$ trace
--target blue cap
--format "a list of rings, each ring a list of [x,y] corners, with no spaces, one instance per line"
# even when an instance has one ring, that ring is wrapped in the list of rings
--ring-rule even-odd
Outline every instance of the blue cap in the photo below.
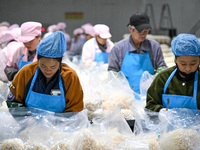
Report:
[[[65,52],[67,48],[67,45],[65,37],[63,32],[59,31],[57,31],[55,32],[43,39],[41,43],[37,46],[37,54],[48,58],[58,58],[62,57]]]
[[[195,35],[189,34],[180,34],[171,42],[172,52],[173,52],[175,56],[188,55],[196,56],[200,56],[200,45],[199,41]]]

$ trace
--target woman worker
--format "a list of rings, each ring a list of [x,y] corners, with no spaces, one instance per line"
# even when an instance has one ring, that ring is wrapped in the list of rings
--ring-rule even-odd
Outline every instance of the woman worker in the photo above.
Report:
[[[19,70],[9,87],[11,91],[8,97],[8,101],[21,103],[25,106],[31,108],[36,108],[45,110],[57,113],[66,112],[78,112],[83,110],[83,91],[78,76],[74,70],[65,64],[61,64],[62,59],[63,55],[66,50],[66,40],[64,35],[62,31],[58,31],[46,37],[38,46],[37,49],[37,57],[38,61],[36,61],[23,67],[23,68]]]
[[[12,81],[17,72],[21,69],[24,65],[29,64],[37,60],[36,49],[36,48],[40,42],[41,38],[41,32],[42,24],[38,22],[29,21],[22,24],[20,28],[21,28],[21,34],[18,38],[17,41],[19,41],[19,42],[8,49],[7,56],[6,56],[8,60],[7,60],[5,69],[4,70],[5,73],[9,81]]]
[[[147,92],[147,101],[146,108],[154,111],[158,111],[166,109],[181,108],[196,109],[200,109],[200,91],[198,87],[200,84],[199,66],[200,60],[200,43],[195,35],[187,34],[180,34],[171,42],[172,51],[175,56],[175,61],[176,65],[163,71],[158,74],[152,83]]]
[[[114,45],[114,43],[108,38],[111,38],[110,28],[107,25],[103,24],[97,24],[94,26],[95,36],[95,37],[90,39],[83,45],[82,52],[82,62],[84,67],[89,68],[94,66],[98,63],[104,63],[104,64],[108,63],[108,57],[111,50]]]

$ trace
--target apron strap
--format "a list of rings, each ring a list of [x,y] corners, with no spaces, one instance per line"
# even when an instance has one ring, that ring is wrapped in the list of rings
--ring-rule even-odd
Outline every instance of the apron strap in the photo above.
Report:
[[[166,91],[166,90],[168,86],[168,85],[173,77],[177,70],[177,67],[171,74],[165,84],[164,89],[164,95]]]
[[[30,86],[26,99],[29,98],[30,92],[31,92],[34,85],[36,79],[39,71],[39,67],[38,67],[35,73]]]
[[[22,54],[19,59],[19,61],[21,61],[24,55],[25,54]]]
[[[197,86],[198,82],[198,69],[195,74],[194,83],[193,97],[195,97],[196,99],[197,93],[197,88],[198,84]],[[177,67],[171,74],[166,82],[165,86],[164,87],[164,95],[166,91],[166,90],[168,86],[168,85],[175,74],[177,70]]]
[[[193,96],[196,100],[197,93],[198,79],[198,69],[195,74],[194,85]]]

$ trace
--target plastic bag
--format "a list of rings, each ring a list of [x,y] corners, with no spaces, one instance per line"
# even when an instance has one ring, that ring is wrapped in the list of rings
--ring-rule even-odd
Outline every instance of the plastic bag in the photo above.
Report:
[[[138,140],[132,140],[134,139],[130,140],[126,140],[119,144],[116,148],[116,150],[150,150],[150,148],[149,144],[146,143]]]
[[[172,111],[168,112],[160,112],[158,113],[162,113],[163,119],[161,122],[163,125],[163,131],[161,132],[169,132],[178,129],[182,128],[187,129],[194,129],[199,130],[200,128],[200,114],[198,110],[194,110],[185,108],[177,108]]]
[[[189,129],[180,129],[182,128],[178,129],[165,133],[160,136],[160,145],[162,149],[163,150],[185,150],[192,149],[200,144],[200,140],[199,142],[200,137],[199,133],[195,130]]]
[[[140,93],[141,99],[144,99],[145,101],[146,97],[147,91],[154,79],[154,76],[149,73],[148,71],[144,71],[144,72],[141,77],[140,82]]]
[[[25,149],[24,144],[24,143],[21,139],[17,138],[10,138],[12,139],[7,139],[3,140],[1,144],[0,145],[0,149],[3,150],[11,150],[9,149],[16,150],[24,150]]]
[[[139,113],[138,115],[136,112],[135,116],[136,114],[135,122],[135,126],[134,133],[137,135],[150,134],[148,133],[153,134],[160,134],[161,130],[160,132],[161,127],[160,124],[160,120],[158,118],[158,112],[154,112],[147,109],[144,109],[144,114]]]
[[[82,150],[81,145],[82,147],[82,143],[80,142],[78,137],[77,134],[71,133],[73,134],[70,134],[62,139],[57,140],[59,141],[56,140],[55,139],[49,147],[50,150]],[[79,134],[80,136],[80,133]]]
[[[18,130],[20,129],[20,125],[18,123],[9,112],[4,111],[0,111],[0,123],[1,121],[0,126],[0,142],[6,139],[8,139],[15,138],[17,135]]]
[[[19,124],[17,130],[15,130],[15,135],[14,137],[10,137],[8,138],[13,138],[15,137],[21,139],[25,142],[32,141],[32,146],[30,143],[26,146],[30,147],[34,147],[45,145],[42,147],[53,145],[51,144],[55,141],[59,141],[64,138],[70,134],[88,127],[90,124],[87,117],[87,110],[84,110],[78,113],[71,113],[73,112],[58,114],[34,108],[32,109],[24,107],[17,107],[19,108],[14,108],[10,109],[10,111],[15,121]],[[7,129],[11,131],[12,131],[13,127]]]
[[[9,92],[10,91],[8,86],[7,83],[5,83],[0,80],[0,107],[2,104],[2,102],[7,100],[7,96]]]
[[[139,112],[137,113],[136,111],[135,125],[134,130],[135,138],[133,139],[141,141],[147,144],[149,144],[151,150],[152,149],[160,150],[159,137],[161,133],[162,129],[162,125],[159,119],[158,118],[158,112],[154,112],[147,109],[146,110],[145,108],[143,113]]]
[[[178,108],[168,113],[166,113],[166,112],[162,114],[163,116],[166,115],[162,121],[163,130],[161,135],[160,136],[160,143],[161,147],[163,150],[168,149],[176,150],[183,149],[192,149],[200,144],[200,140],[199,142],[200,136],[199,132],[200,126],[200,117],[199,112],[198,110],[194,110],[183,108]]]
[[[92,126],[89,128],[85,129],[80,132],[78,138],[79,138],[79,142],[81,142],[82,143],[78,146],[80,147],[81,144],[81,146],[81,150],[111,150],[113,149],[112,142],[111,138],[107,135],[107,133],[101,131],[98,127]]]
[[[134,118],[134,117],[132,114],[131,106],[134,101],[135,101],[135,97],[134,93],[129,86],[129,84],[126,78],[121,71],[117,73],[115,72],[110,71],[112,72],[109,72],[108,79],[107,79],[105,84],[102,87],[100,92],[102,99],[102,105],[104,109],[108,109],[117,106],[115,105],[120,105],[121,107],[122,113],[123,113],[125,118],[127,119]]]
[[[106,133],[109,138],[110,136],[112,143],[113,147],[115,147],[127,139],[130,139],[133,135],[132,131],[127,122],[121,113],[120,109],[122,109],[118,106],[117,106],[109,109],[105,110],[102,118],[95,118],[91,121],[93,122],[92,126],[97,128],[98,126],[98,130],[102,132],[102,133]]]

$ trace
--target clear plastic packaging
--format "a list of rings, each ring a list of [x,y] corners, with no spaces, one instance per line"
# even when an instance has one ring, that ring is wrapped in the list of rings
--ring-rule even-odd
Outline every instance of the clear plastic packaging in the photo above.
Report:
[[[8,83],[6,83],[0,80],[0,108],[2,106],[2,102],[7,100],[7,96],[10,90],[9,91]]]
[[[147,91],[154,79],[154,76],[149,73],[148,71],[144,71],[144,72],[141,77],[140,82],[140,95],[142,100],[145,100],[146,99]]]

